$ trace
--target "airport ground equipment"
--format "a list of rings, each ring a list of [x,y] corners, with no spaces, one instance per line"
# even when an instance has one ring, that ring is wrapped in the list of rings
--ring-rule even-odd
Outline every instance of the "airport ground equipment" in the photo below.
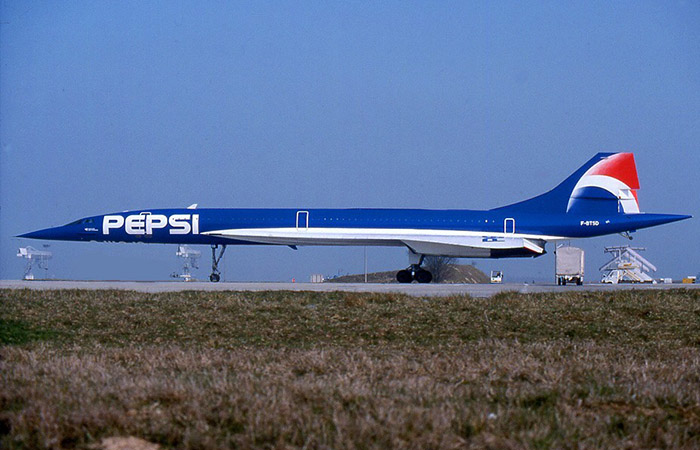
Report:
[[[201,256],[201,251],[195,249],[187,245],[179,245],[176,254],[177,257],[183,259],[183,266],[180,274],[174,273],[173,278],[180,278],[186,281],[192,281],[192,275],[191,270],[199,268],[199,259]]]
[[[614,257],[599,269],[603,272],[602,283],[616,284],[621,283],[653,283],[654,279],[647,272],[656,272],[657,268],[638,253],[647,249],[642,247],[620,246],[605,247],[605,252],[610,254]]]
[[[490,276],[490,283],[493,284],[499,284],[503,282],[503,272],[501,271],[491,271]]]
[[[574,283],[577,285],[582,285],[584,280],[585,258],[585,253],[583,249],[575,247],[561,245],[556,247],[555,254],[555,277],[558,285],[565,285],[568,283]]]
[[[41,251],[29,246],[25,247],[20,247],[17,256],[27,259],[23,278],[26,280],[33,280],[35,277],[32,270],[33,270],[34,266],[44,270],[48,274],[48,262],[52,257],[52,253],[48,251]],[[44,278],[46,278],[45,274]]]
[[[312,274],[310,277],[310,282],[313,283],[323,283],[325,280],[324,276],[321,274]]]
[[[398,281],[404,283],[432,281],[432,274],[421,266],[425,256],[442,256],[458,258],[532,258],[544,255],[546,245],[574,239],[634,232],[641,229],[688,219],[688,215],[642,213],[638,200],[639,183],[633,153],[598,153],[553,189],[530,199],[487,210],[451,209],[447,210],[367,208],[339,209],[284,208],[197,208],[196,204],[188,208],[174,208],[124,211],[82,218],[68,224],[23,234],[17,237],[49,240],[210,245],[212,249],[212,269],[210,281],[220,281],[219,263],[227,245],[281,245],[295,249],[299,246],[393,246],[407,249],[409,266],[395,275]]]

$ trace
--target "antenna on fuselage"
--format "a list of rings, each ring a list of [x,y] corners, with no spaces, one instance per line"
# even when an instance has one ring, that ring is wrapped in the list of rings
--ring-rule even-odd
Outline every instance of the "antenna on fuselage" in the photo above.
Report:
[[[197,205],[199,204],[195,203],[187,207],[187,209],[195,209],[199,206]]]

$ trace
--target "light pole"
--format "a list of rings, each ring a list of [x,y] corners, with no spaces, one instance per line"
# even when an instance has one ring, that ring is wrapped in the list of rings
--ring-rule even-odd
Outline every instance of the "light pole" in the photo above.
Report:
[[[366,283],[368,282],[367,265],[367,248],[365,245],[364,250],[364,282]]]

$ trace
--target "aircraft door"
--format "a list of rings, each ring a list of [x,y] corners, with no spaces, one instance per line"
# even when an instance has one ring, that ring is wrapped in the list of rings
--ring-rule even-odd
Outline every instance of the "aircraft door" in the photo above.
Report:
[[[504,219],[504,233],[508,238],[508,235],[512,235],[511,236],[515,234],[515,219],[513,218],[508,218]]]
[[[307,211],[297,211],[296,216],[296,228],[297,230],[301,229],[304,230],[308,229],[309,225],[309,212]]]

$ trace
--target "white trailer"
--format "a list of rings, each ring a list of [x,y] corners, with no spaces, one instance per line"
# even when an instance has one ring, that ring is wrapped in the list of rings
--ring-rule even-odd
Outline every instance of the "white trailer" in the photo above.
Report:
[[[325,280],[324,276],[321,274],[312,274],[310,277],[310,282],[313,283],[323,283]]]
[[[555,277],[558,285],[565,285],[568,283],[574,283],[582,286],[584,277],[584,250],[579,248],[568,246],[561,246],[556,249],[556,258]]]

